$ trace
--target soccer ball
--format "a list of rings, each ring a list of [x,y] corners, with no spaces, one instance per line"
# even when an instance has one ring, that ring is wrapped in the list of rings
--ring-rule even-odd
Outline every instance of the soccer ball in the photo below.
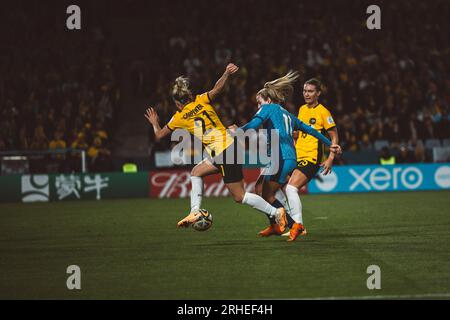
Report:
[[[197,221],[192,224],[192,228],[193,228],[198,231],[205,231],[209,229],[212,225],[213,219],[212,220],[212,216],[207,210],[203,209],[198,210],[201,214]]]

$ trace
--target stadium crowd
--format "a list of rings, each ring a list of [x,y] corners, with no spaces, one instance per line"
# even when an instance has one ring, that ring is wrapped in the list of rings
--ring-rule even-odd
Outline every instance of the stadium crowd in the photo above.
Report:
[[[181,74],[189,76],[195,93],[199,93],[212,87],[230,60],[240,66],[240,70],[215,105],[225,125],[247,123],[256,111],[255,94],[264,83],[285,74],[290,68],[301,72],[304,81],[315,76],[325,84],[320,101],[330,109],[337,123],[342,147],[346,151],[370,150],[377,147],[377,142],[382,141],[394,152],[406,149],[411,161],[430,161],[425,152],[426,141],[433,139],[440,145],[449,139],[450,68],[447,26],[448,2],[439,0],[430,3],[415,1],[378,1],[382,11],[382,30],[368,30],[366,26],[366,3],[346,0],[316,5],[309,2],[284,0],[276,1],[203,1],[163,1],[147,3],[143,10],[138,1],[128,0],[123,2],[127,7],[128,19],[145,20],[151,28],[146,39],[139,40],[151,47],[151,55],[131,72],[134,92],[158,107],[161,122],[167,123],[174,111],[173,102],[168,98],[172,81]],[[97,27],[69,33],[54,20],[42,25],[42,16],[53,16],[35,2],[32,15],[11,11],[2,13],[1,22],[14,27],[15,33],[1,28],[2,44],[0,51],[0,151],[16,150],[82,149],[87,151],[89,170],[102,171],[111,169],[111,141],[117,121],[116,115],[121,89],[117,81],[115,51],[108,40],[114,36]],[[74,153],[45,156],[56,164],[57,171],[80,170],[80,153]],[[295,114],[303,101],[300,82],[291,101],[285,107]],[[170,148],[168,140],[156,143],[156,149],[162,150]],[[124,11],[121,4],[111,4],[106,10]]]
[[[64,29],[64,25],[50,22],[42,24],[44,17],[52,16],[51,12],[35,4],[35,15],[23,14],[19,11],[13,11],[3,17],[3,22],[13,24],[16,32],[3,34],[0,52],[0,151],[26,151],[30,156],[30,171],[35,172],[49,171],[58,172],[81,171],[81,153],[75,150],[85,150],[87,169],[94,171],[111,171],[111,153],[109,149],[115,123],[115,112],[120,92],[116,82],[113,55],[104,34],[100,28],[85,32],[71,33]],[[44,153],[48,150],[60,150],[60,153]]]
[[[216,103],[225,125],[233,123],[241,125],[249,121],[256,110],[255,94],[266,82],[286,73],[289,68],[301,71],[305,80],[312,77],[320,78],[325,86],[321,101],[330,109],[338,126],[342,147],[347,151],[369,150],[376,147],[376,141],[385,141],[391,149],[399,151],[402,146],[408,148],[416,161],[430,161],[425,152],[425,141],[437,138],[440,145],[443,139],[450,138],[449,123],[450,84],[449,71],[449,51],[447,35],[441,28],[445,25],[449,8],[443,0],[427,3],[414,1],[382,2],[382,30],[367,30],[364,3],[345,1],[318,5],[297,1],[263,2],[251,0],[242,5],[232,1],[215,2],[213,6],[206,2],[196,2],[196,10],[191,11],[188,25],[176,19],[186,7],[173,6],[169,1],[159,9],[159,16],[165,21],[166,31],[158,41],[161,45],[157,62],[144,77],[150,79],[157,75],[152,101],[158,101],[165,111],[163,119],[168,121],[173,111],[172,102],[167,98],[170,81],[180,74],[188,75],[197,92],[211,88],[227,62],[231,61],[242,67],[238,75],[232,80],[228,90]],[[303,101],[300,83],[291,102],[286,107],[295,114]],[[398,20],[399,14],[406,18]]]

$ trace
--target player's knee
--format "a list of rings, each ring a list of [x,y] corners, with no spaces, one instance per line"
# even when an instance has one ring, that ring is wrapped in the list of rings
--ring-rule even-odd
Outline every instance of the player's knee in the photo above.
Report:
[[[242,203],[244,198],[244,195],[238,194],[233,194],[233,198],[236,203]]]
[[[190,173],[193,178],[194,176],[197,177],[199,176],[199,170],[198,170],[195,168],[194,167],[191,171],[191,173]]]

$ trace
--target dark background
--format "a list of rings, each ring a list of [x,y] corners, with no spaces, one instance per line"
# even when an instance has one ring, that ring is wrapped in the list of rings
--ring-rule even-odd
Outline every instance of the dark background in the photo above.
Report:
[[[157,144],[142,114],[148,105],[156,106],[163,126],[175,110],[169,94],[173,79],[182,74],[190,77],[194,92],[201,93],[212,88],[228,62],[235,62],[241,70],[215,105],[225,125],[246,123],[256,110],[255,94],[265,82],[277,78],[291,69],[300,71],[302,79],[296,86],[293,98],[285,107],[295,114],[303,103],[302,82],[314,76],[322,80],[326,89],[320,101],[330,109],[336,121],[344,154],[337,163],[376,162],[383,145],[389,147],[387,151],[397,156],[397,162],[431,162],[431,147],[450,144],[449,119],[449,1],[296,1],[292,0],[272,1],[261,0],[221,1],[94,1],[10,1],[3,3],[0,12],[0,152],[20,154],[63,148],[86,149],[88,156],[88,170],[93,171],[121,170],[122,163],[127,160],[137,162],[140,170],[152,167],[154,151],[170,149],[169,139]],[[80,170],[79,153],[29,155],[31,172],[71,172]],[[81,7],[82,29],[71,31],[66,28],[66,8],[73,3]],[[381,30],[368,30],[366,26],[366,9],[371,3],[381,7]]]

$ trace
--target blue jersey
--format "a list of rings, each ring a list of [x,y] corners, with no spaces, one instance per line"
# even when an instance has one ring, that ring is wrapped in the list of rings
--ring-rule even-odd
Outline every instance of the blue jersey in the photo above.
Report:
[[[250,122],[240,128],[244,130],[244,131],[250,129],[256,129],[263,125],[265,129],[269,130],[274,129],[278,131],[280,146],[280,155],[283,160],[294,159],[296,160],[296,152],[293,137],[293,131],[299,130],[318,138],[328,146],[331,146],[331,141],[320,133],[320,132],[300,121],[297,117],[286,110],[278,104],[265,104],[259,109]],[[270,133],[268,136],[268,142],[270,145]]]

